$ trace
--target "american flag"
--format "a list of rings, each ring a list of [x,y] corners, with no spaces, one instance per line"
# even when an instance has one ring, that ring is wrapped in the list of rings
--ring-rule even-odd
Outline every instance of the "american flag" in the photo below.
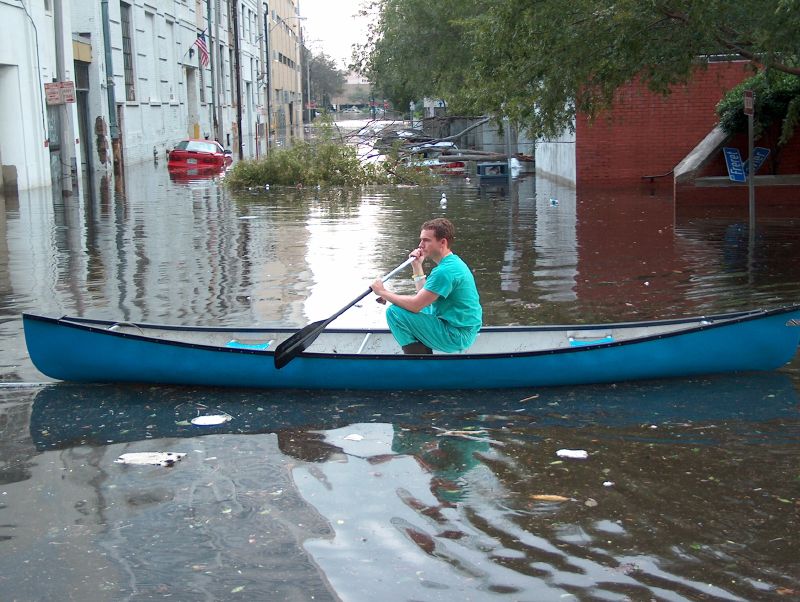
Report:
[[[210,57],[209,56],[208,48],[206,42],[204,32],[199,32],[197,36],[195,43],[198,49],[200,62],[203,67],[208,66]]]

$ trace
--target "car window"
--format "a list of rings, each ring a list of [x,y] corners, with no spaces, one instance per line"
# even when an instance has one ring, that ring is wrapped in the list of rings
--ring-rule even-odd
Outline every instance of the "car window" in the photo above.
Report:
[[[221,153],[222,151],[216,142],[211,142],[192,140],[184,140],[175,145],[174,150],[182,150],[191,152],[212,153]]]
[[[186,150],[195,152],[212,153],[218,152],[215,144],[210,142],[198,141],[188,141],[187,145]]]

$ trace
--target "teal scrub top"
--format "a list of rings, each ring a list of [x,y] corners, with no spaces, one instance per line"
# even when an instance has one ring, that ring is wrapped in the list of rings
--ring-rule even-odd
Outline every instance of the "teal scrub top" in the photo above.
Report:
[[[427,278],[424,288],[438,295],[438,299],[431,305],[432,313],[452,326],[462,328],[473,328],[480,327],[482,322],[482,310],[479,296],[472,273],[464,261],[455,254],[450,254],[442,259],[440,263],[433,269]]]

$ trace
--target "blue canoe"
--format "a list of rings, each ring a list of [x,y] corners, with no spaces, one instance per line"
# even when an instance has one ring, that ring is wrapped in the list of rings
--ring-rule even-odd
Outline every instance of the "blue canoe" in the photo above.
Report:
[[[774,370],[793,360],[800,342],[800,305],[766,310],[756,310],[691,318],[609,324],[563,326],[485,327],[474,345],[464,353],[404,357],[387,329],[326,329],[307,350],[279,370],[274,367],[274,348],[298,330],[291,328],[227,328],[172,326],[106,321],[73,317],[54,318],[24,313],[23,318],[27,347],[34,366],[51,378],[76,382],[128,382],[188,385],[307,389],[383,389],[400,390],[483,389],[603,383],[732,372]]]

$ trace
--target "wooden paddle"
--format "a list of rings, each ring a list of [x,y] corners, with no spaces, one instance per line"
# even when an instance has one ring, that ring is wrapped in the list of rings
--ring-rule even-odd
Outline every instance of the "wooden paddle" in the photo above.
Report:
[[[327,319],[311,323],[284,341],[275,348],[274,362],[276,368],[280,369],[311,345],[326,327],[330,323],[354,305],[372,292],[371,287]],[[415,258],[410,258],[383,277],[381,281],[385,282],[411,263]]]

